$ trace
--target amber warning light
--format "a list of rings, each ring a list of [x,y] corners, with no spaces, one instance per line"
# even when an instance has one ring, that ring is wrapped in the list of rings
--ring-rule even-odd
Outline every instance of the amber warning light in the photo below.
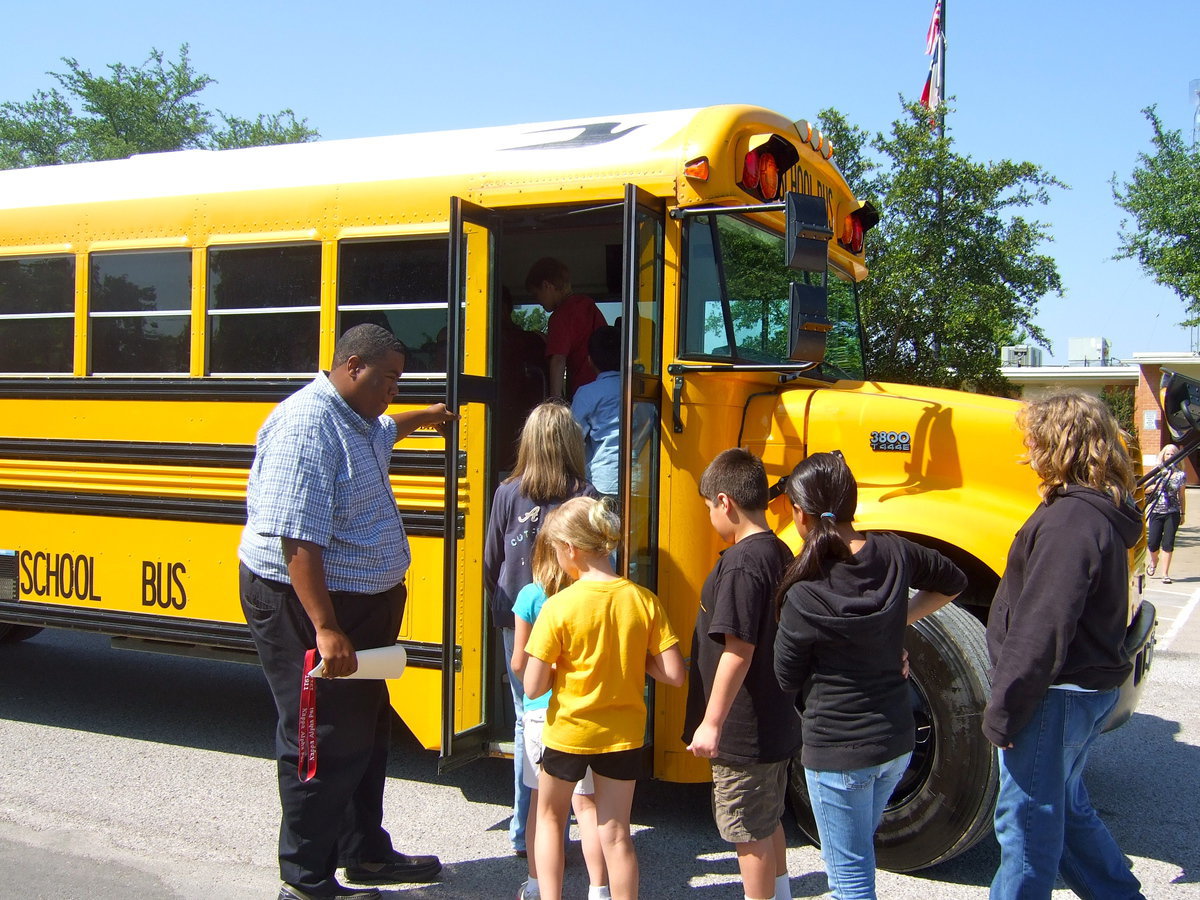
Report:
[[[750,150],[744,158],[741,178],[739,185],[742,189],[766,202],[774,201],[780,198],[783,176],[799,161],[799,154],[791,144],[779,135],[773,135],[769,139]]]

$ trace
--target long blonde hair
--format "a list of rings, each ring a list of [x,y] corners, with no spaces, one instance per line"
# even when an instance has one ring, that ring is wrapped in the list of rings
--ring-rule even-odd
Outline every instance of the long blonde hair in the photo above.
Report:
[[[546,536],[544,527],[539,533],[535,541],[531,557],[531,569],[534,582],[543,590],[547,597],[553,596],[569,585],[573,581],[559,565],[554,546]]]
[[[521,480],[521,492],[534,502],[549,502],[575,494],[585,482],[585,454],[582,433],[568,406],[560,400],[550,400],[540,404],[531,411],[521,431],[516,465],[505,482]]]
[[[600,500],[589,497],[576,497],[566,502],[552,511],[543,524],[537,541],[568,543],[589,553],[606,555],[611,553],[620,543],[621,524],[612,502],[606,499]]]
[[[1063,487],[1070,485],[1086,486],[1108,494],[1118,504],[1133,492],[1133,465],[1117,421],[1107,406],[1097,397],[1074,390],[1053,393],[1027,402],[1018,414],[1018,423],[1024,433],[1029,464],[1041,479],[1040,494],[1049,503]]]

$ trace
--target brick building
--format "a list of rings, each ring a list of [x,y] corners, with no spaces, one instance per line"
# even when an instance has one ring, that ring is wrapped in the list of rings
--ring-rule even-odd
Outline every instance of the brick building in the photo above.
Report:
[[[1164,370],[1174,371],[1200,379],[1200,354],[1180,353],[1134,353],[1132,360],[1116,365],[1107,364],[1055,366],[1004,366],[1001,370],[1007,379],[1019,389],[1021,396],[1032,397],[1063,388],[1076,388],[1097,395],[1106,389],[1131,392],[1133,396],[1133,418],[1134,436],[1144,466],[1153,465],[1162,446],[1171,441],[1163,418],[1159,389]],[[1196,453],[1186,462],[1189,484],[1200,484]]]

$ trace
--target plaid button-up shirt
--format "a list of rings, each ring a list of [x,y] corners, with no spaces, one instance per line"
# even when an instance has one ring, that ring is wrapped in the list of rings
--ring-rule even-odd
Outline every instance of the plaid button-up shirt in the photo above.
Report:
[[[258,433],[256,453],[247,485],[247,519],[238,553],[240,561],[261,577],[290,584],[281,538],[307,541],[322,546],[326,579],[329,590],[376,594],[401,582],[410,563],[409,545],[387,475],[397,431],[395,422],[388,416],[366,420],[347,404],[325,374],[319,374],[313,382],[276,406]]]

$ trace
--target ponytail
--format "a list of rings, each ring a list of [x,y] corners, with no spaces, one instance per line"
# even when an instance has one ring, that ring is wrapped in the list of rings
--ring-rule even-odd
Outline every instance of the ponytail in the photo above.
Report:
[[[798,582],[815,580],[823,577],[834,562],[850,558],[853,554],[836,527],[838,523],[848,524],[853,521],[857,506],[857,483],[840,453],[816,453],[797,464],[787,481],[786,489],[791,502],[811,518],[813,522],[800,553],[787,567],[775,595],[776,618],[780,616],[789,589]]]

